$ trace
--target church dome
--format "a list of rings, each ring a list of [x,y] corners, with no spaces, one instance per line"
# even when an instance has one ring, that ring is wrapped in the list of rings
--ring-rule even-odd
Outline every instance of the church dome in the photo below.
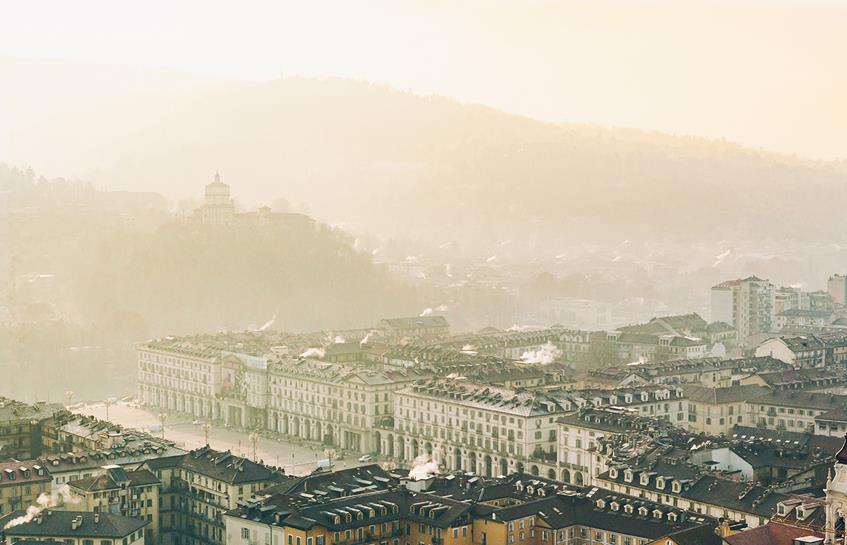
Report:
[[[213,181],[205,186],[205,195],[208,197],[229,197],[230,193],[230,189],[228,185],[221,181],[221,179],[218,173],[216,173]]]
[[[847,465],[847,435],[845,435],[845,441],[841,448],[835,456],[836,460],[838,463]]]

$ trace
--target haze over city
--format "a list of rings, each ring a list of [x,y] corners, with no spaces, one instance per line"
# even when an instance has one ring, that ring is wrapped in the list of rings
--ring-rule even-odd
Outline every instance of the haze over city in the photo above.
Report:
[[[4,4],[0,16],[0,545],[412,545],[844,545],[847,507],[847,146],[847,2],[833,0],[341,1],[35,1]]]

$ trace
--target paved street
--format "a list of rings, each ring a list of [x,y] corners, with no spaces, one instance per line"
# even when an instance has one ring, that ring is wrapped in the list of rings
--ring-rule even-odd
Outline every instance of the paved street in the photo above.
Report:
[[[327,458],[322,448],[290,443],[267,437],[259,437],[256,447],[256,458],[266,464],[283,467],[288,474],[301,475],[307,474],[314,470],[318,460]],[[160,422],[157,413],[148,411],[131,402],[117,401],[109,407],[109,420],[125,427],[146,430],[157,436],[161,436]],[[175,420],[176,416],[170,416],[165,422],[164,436],[182,448],[193,449],[205,444],[205,433],[201,425],[183,420]],[[213,426],[209,431],[209,442],[211,447],[218,450],[230,449],[234,454],[252,458],[252,450],[247,433]],[[102,419],[106,419],[106,405],[102,402],[75,406],[71,409],[77,413],[95,416]],[[357,460],[358,455],[349,454],[346,458],[335,463],[336,469],[361,465]]]

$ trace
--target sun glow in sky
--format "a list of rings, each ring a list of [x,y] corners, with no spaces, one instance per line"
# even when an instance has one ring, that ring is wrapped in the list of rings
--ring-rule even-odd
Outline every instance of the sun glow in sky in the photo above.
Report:
[[[847,1],[786,0],[640,1],[515,0],[299,1],[246,0],[225,2],[204,0],[125,2],[110,0],[35,0],[3,3],[0,25],[0,56],[64,59],[167,68],[234,79],[261,80],[287,75],[348,77],[383,83],[424,94],[436,93],[554,122],[582,122],[635,127],[734,140],[754,147],[817,158],[847,158],[847,31]]]

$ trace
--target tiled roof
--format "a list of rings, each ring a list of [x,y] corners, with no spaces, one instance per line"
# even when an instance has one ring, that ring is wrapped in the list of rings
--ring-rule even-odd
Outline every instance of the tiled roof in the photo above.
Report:
[[[697,385],[683,385],[682,387],[690,401],[713,404],[733,403],[752,400],[768,394],[771,390],[765,386],[757,385],[743,385],[719,388],[710,388]]]
[[[794,539],[809,536],[824,537],[823,535],[814,533],[807,529],[790,526],[774,522],[756,528],[743,531],[724,538],[727,545],[793,545]]]
[[[89,537],[97,537],[119,539],[141,529],[149,523],[139,518],[103,513],[96,514],[91,512],[46,510],[42,512],[40,524],[36,519],[2,530],[6,536],[28,536],[49,538],[66,536]],[[25,514],[25,510],[18,510],[0,518],[0,527],[3,527],[12,520]],[[76,529],[72,529],[72,520],[78,517],[81,522]]]

